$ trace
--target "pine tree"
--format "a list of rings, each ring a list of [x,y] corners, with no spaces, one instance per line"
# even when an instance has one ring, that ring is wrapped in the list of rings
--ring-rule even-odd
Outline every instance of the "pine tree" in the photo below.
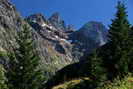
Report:
[[[27,25],[24,25],[22,31],[18,32],[18,37],[20,38],[17,38],[17,42],[19,47],[16,49],[14,49],[14,53],[10,53],[9,57],[10,59],[10,70],[8,72],[8,76],[9,82],[11,86],[10,85],[10,89],[38,89],[40,88],[43,81],[43,76],[41,71],[38,66],[39,66],[39,62],[40,60],[38,56],[37,57],[35,50],[34,52],[33,43],[32,37],[31,34],[32,36],[30,29]]]
[[[7,84],[7,79],[5,75],[5,71],[6,72],[3,66],[0,64],[0,89],[8,89],[7,85],[6,82]]]
[[[133,52],[133,28],[132,26],[130,32],[129,30],[129,34],[130,44],[129,42],[131,51],[129,56],[130,57],[129,66],[129,71],[133,73],[133,54],[132,56]]]
[[[110,58],[111,60],[109,61],[113,63],[110,63],[114,65],[112,66],[118,71],[115,71],[117,76],[118,72],[121,75],[125,74],[129,71],[128,69],[129,57],[128,57],[131,50],[130,46],[129,45],[129,35],[130,25],[127,18],[128,16],[126,11],[126,7],[125,7],[124,3],[123,3],[119,1],[118,3],[116,16],[114,20],[112,20],[112,23],[110,27],[109,35],[108,38],[109,36],[109,41],[108,41],[110,45],[110,49],[109,47],[110,53]]]
[[[99,57],[97,52],[95,51],[91,54],[90,59],[90,70],[92,77],[95,81],[96,84],[96,81],[99,85],[99,82],[102,82],[106,80],[106,70],[103,64],[103,60]]]

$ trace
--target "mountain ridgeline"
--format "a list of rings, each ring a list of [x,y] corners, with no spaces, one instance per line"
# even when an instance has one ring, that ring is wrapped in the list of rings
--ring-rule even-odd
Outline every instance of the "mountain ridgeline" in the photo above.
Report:
[[[55,76],[52,77],[46,84],[46,89],[93,89],[131,89],[133,88],[132,83],[133,79],[132,73],[133,75],[133,59],[132,55],[133,51],[133,38],[132,33],[133,29],[127,18],[128,17],[125,5],[124,3],[119,1],[117,7],[116,6],[117,10],[115,17],[112,21],[112,24],[108,27],[110,28],[108,33],[107,36],[107,43],[105,43],[100,40],[99,41],[101,46],[89,54],[86,60],[81,60],[80,62],[69,65],[58,71]],[[87,27],[91,27],[91,25],[86,24],[82,31],[84,33],[90,33],[85,30],[87,25]],[[88,36],[92,38],[94,38],[93,37],[92,33],[91,35],[83,35],[82,37],[86,37]],[[95,31],[93,30],[90,32],[93,33]],[[85,38],[80,40],[84,41]],[[91,23],[95,23],[93,22],[88,22]],[[103,25],[102,28],[104,28]],[[96,27],[96,22],[95,25]]]
[[[59,13],[55,13],[49,18],[48,19],[40,13],[31,15],[23,19],[19,13],[17,12],[15,7],[7,0],[1,0],[0,3],[0,29],[0,50],[3,51],[7,52],[13,48],[14,46],[14,48],[18,45],[15,41],[15,37],[17,36],[17,32],[22,29],[22,25],[25,24],[32,28],[31,32],[33,33],[32,38],[34,39],[35,45],[35,51],[36,49],[41,59],[41,68],[45,68],[46,72],[53,73],[58,70],[62,68],[66,65],[77,62],[81,60],[94,49],[106,43],[107,36],[107,30],[105,26],[102,23],[93,21],[94,22],[89,22],[85,24],[82,28],[78,30],[74,29],[72,25],[66,25],[65,21],[61,19]]]
[[[127,19],[125,4],[118,2],[116,17],[112,22],[108,30],[101,22],[93,21],[89,21],[83,25],[80,29],[75,29],[73,25],[69,25],[63,20],[58,12],[54,13],[47,19],[42,13],[36,13],[29,16],[23,18],[17,10],[15,6],[8,0],[0,0],[0,81],[0,89],[45,89],[43,88],[50,89],[95,89],[102,86],[106,85],[108,82],[107,87],[116,77],[120,77],[118,84],[122,84],[125,80],[127,84],[128,77],[133,77],[129,76],[125,77],[129,72],[133,72],[132,59],[133,47],[132,49],[133,41],[132,37],[133,31],[133,27],[131,27]],[[105,88],[106,89],[114,89],[112,88]],[[113,87],[116,84],[112,84]],[[104,88],[98,88],[98,89],[104,89]],[[125,89],[124,87],[119,89]]]

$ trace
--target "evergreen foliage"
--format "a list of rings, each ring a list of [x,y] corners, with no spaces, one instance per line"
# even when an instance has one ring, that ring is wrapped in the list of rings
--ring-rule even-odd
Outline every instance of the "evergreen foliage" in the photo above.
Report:
[[[7,84],[7,79],[5,75],[5,71],[6,72],[3,66],[0,64],[0,89],[8,89]]]
[[[127,14],[125,5],[121,2],[118,2],[117,11],[116,16],[114,20],[112,20],[112,24],[110,26],[109,36],[107,37],[109,37],[109,41],[108,41],[110,45],[109,49],[110,51],[110,55],[109,59],[111,64],[113,64],[114,69],[115,68],[114,70],[117,70],[115,71],[117,76],[118,73],[119,74],[121,75],[126,74],[129,72],[129,66],[128,66],[130,58],[128,57],[130,54],[132,50],[131,46],[130,48],[130,44],[129,35],[130,25],[127,19],[128,14],[127,16]],[[109,65],[111,66],[113,65]]]
[[[43,78],[44,79],[41,71],[38,66],[39,66],[39,62],[40,60],[38,56],[37,56],[33,47],[33,43],[32,36],[30,28],[26,25],[24,25],[22,31],[18,32],[18,36],[17,41],[19,47],[16,49],[14,49],[14,53],[10,53],[9,57],[10,59],[10,70],[8,72],[8,77],[10,85],[10,89],[39,89],[41,86],[43,82]]]
[[[48,87],[47,89],[48,89],[52,88],[50,87],[57,84],[63,80],[63,81],[67,81],[68,77],[73,78],[76,76],[80,77],[82,76],[86,76],[90,78],[90,80],[84,80],[81,82],[75,85],[69,86],[68,84],[68,89],[129,89],[129,87],[133,87],[131,83],[132,83],[132,81],[128,81],[128,77],[123,77],[130,72],[133,72],[133,55],[132,57],[133,51],[133,36],[132,38],[133,32],[133,27],[131,28],[127,18],[128,17],[124,3],[123,3],[119,1],[117,7],[117,12],[114,19],[112,20],[112,24],[108,27],[110,28],[108,38],[109,36],[108,42],[107,44],[100,48],[100,51],[95,50],[92,54],[89,55],[89,61],[88,59],[86,63],[83,59],[84,64],[81,64],[83,65],[76,63],[72,70],[72,66],[69,66],[63,70],[58,71],[51,81],[47,83]],[[41,89],[44,82],[44,77],[42,72],[39,66],[40,59],[37,55],[36,51],[34,49],[34,42],[32,38],[32,33],[30,29],[27,25],[24,25],[22,30],[18,32],[18,36],[16,39],[18,46],[17,48],[12,50],[15,52],[11,52],[8,54],[9,60],[9,68],[6,73],[4,66],[0,65],[0,89]],[[119,82],[114,81],[113,83],[110,82],[109,77],[107,74],[114,78],[117,76],[121,77],[120,78],[116,80]],[[53,57],[53,60],[58,59],[57,57]],[[82,68],[77,69],[77,67],[81,67],[82,65]],[[105,80],[107,80],[108,77],[108,82]],[[103,47],[106,46],[105,48]]]
[[[132,26],[130,32],[129,30],[129,34],[130,38],[129,36],[130,42],[130,47],[131,51],[129,57],[130,57],[129,66],[129,71],[133,73],[133,54],[132,56],[133,52],[133,28]]]
[[[133,84],[132,77],[133,76],[124,76],[123,80],[122,78],[121,80],[119,77],[115,79],[112,83],[110,82],[106,83],[101,87],[95,88],[98,89],[133,89],[133,85],[132,82]]]
[[[105,71],[105,68],[103,66],[103,62],[101,58],[99,57],[98,56],[96,51],[95,50],[91,56],[90,61],[91,68],[90,66],[91,70],[92,71],[90,71],[92,75],[96,78],[96,80],[101,78],[101,75],[104,75]]]
[[[106,79],[106,68],[104,68],[103,64],[103,60],[99,57],[97,51],[96,53],[96,49],[90,57],[90,65],[89,69],[90,67],[90,71],[92,78],[93,81],[94,79],[94,84],[100,84],[100,82],[104,82]]]
[[[79,73],[84,73],[86,75],[85,73],[86,73],[88,74],[87,77],[91,78],[90,79],[90,80],[80,82],[80,83],[75,85],[69,86],[69,84],[67,89],[133,89],[133,79],[131,75],[131,77],[125,77],[129,72],[133,72],[133,55],[132,57],[133,51],[133,27],[130,27],[130,25],[127,18],[128,16],[126,10],[125,4],[119,1],[117,7],[117,12],[114,19],[113,18],[112,23],[109,28],[110,28],[108,38],[108,43],[103,46],[99,48],[91,54],[89,56],[89,61],[88,59],[80,62],[78,66],[74,66],[77,67],[81,67],[77,70],[76,71],[77,75],[82,75],[79,77],[84,76]],[[74,75],[72,74],[76,72],[74,72],[69,70],[71,73],[68,73],[70,74]],[[61,70],[64,72],[61,74],[67,74],[66,72],[66,71]],[[67,75],[66,77],[66,78],[70,76]],[[89,71],[91,73],[87,73]],[[63,69],[66,70],[67,68]],[[87,66],[86,66],[85,64],[87,64]],[[51,83],[50,81],[49,85]],[[59,77],[61,80],[60,76]],[[54,83],[56,82],[55,80]],[[87,67],[87,69],[85,68]],[[83,71],[85,70],[85,72]],[[55,77],[56,79],[56,76]],[[118,77],[120,78],[117,78]],[[130,78],[130,81],[129,79]]]

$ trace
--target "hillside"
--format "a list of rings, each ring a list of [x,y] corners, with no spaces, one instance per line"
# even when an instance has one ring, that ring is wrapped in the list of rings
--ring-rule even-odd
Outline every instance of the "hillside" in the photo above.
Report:
[[[76,30],[69,25],[66,25],[64,20],[62,20],[58,13],[55,13],[48,19],[40,13],[29,16],[24,19],[22,17],[16,9],[15,6],[11,5],[13,4],[7,0],[1,0],[0,3],[1,7],[0,12],[1,19],[0,24],[0,34],[1,36],[0,41],[1,41],[0,45],[1,51],[5,51],[12,50],[12,47],[16,48],[17,44],[15,41],[15,37],[17,36],[17,31],[21,30],[24,23],[29,24],[29,27],[32,28],[33,37],[35,44],[34,46],[38,53],[41,59],[41,68],[48,73],[52,74],[56,71],[62,68],[66,65],[76,62],[77,62],[83,58],[85,53],[87,54],[91,52],[91,48],[92,49],[96,48],[100,45],[96,45],[92,47],[93,44],[90,44],[90,48],[84,48],[86,47],[85,42],[78,42],[78,39],[74,39],[71,37],[76,37],[72,34],[75,33],[77,33],[78,30]],[[106,28],[103,28],[97,27],[97,30],[102,31],[106,30]],[[88,38],[93,40],[96,38],[87,37],[88,40]],[[94,24],[92,23],[87,23],[92,25]],[[95,45],[97,42],[93,41]],[[95,34],[97,35],[101,34],[102,35],[100,32],[99,34]],[[101,39],[99,39],[97,38],[97,41]],[[98,32],[94,32],[94,34],[96,33]],[[81,33],[82,35],[85,33]],[[89,32],[89,29],[85,29],[88,30]],[[104,39],[104,37],[101,38]],[[100,43],[98,43],[98,44],[102,44]]]
[[[63,19],[58,12],[53,13],[50,17],[46,17],[43,13],[35,13],[30,15],[26,17],[22,17],[17,8],[13,5],[11,1],[7,0],[0,0],[0,89],[2,85],[6,88],[3,89],[133,89],[132,83],[133,77],[133,26],[129,23],[128,19],[128,15],[125,4],[122,2],[118,2],[116,14],[108,28],[101,22],[95,21],[89,21],[82,26],[78,29],[75,29],[73,25],[67,24]]]

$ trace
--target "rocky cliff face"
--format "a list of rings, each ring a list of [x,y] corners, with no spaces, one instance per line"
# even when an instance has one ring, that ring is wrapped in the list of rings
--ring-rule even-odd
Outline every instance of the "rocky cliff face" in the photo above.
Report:
[[[98,44],[98,46],[104,45],[107,41],[107,33],[108,29],[100,22],[93,21],[86,23],[83,27],[79,29],[78,33],[81,37],[82,34],[82,38],[86,38],[90,39],[96,44]]]
[[[107,30],[105,26],[102,23],[98,22],[94,22],[94,21],[86,23],[82,28],[78,30],[74,30],[72,26],[66,26],[64,23],[64,22],[59,15],[60,14],[54,13],[50,18],[50,19],[45,18],[42,14],[35,14],[30,16],[26,18],[28,22],[35,30],[39,36],[39,38],[34,40],[38,41],[36,43],[38,44],[37,49],[41,55],[40,57],[43,59],[42,62],[44,65],[48,64],[48,66],[52,65],[52,69],[57,68],[57,69],[61,68],[66,65],[76,62],[80,61],[78,60],[83,60],[92,50],[99,47],[100,46],[104,45],[107,41]]]
[[[59,69],[73,62],[73,58],[71,53],[72,45],[67,41],[68,37],[68,35],[63,31],[65,30],[58,29],[48,20],[41,14],[35,14],[33,15],[32,15],[26,18],[27,21],[32,27],[37,34],[37,36],[35,33],[35,40],[37,45],[37,49],[42,60],[42,62],[41,63],[45,65],[43,66],[48,66],[52,70],[54,69],[55,70]]]
[[[13,48],[11,47],[16,47],[17,45],[16,41],[15,43],[15,38],[17,35],[17,31],[18,31],[22,29],[22,25],[25,23],[29,24],[30,27],[31,25],[32,30],[31,30],[33,34],[33,38],[35,42],[35,48],[37,51],[41,59],[41,68],[45,69],[48,72],[54,72],[59,69],[65,66],[66,65],[76,62],[82,59],[85,55],[86,54],[90,53],[92,49],[96,48],[106,43],[106,34],[107,29],[101,23],[95,22],[90,22],[86,24],[79,30],[74,30],[73,26],[72,25],[68,25],[68,27],[65,23],[64,20],[62,20],[58,13],[53,14],[49,19],[45,18],[42,14],[36,14],[29,16],[23,20],[22,18],[16,10],[14,6],[7,0],[1,0],[0,3],[0,51],[5,51],[7,52]]]
[[[16,35],[17,30],[20,30],[21,29],[21,25],[23,22],[19,14],[16,10],[14,6],[7,0],[1,0],[0,3],[0,50],[3,51],[9,50],[11,48],[11,44],[12,46],[16,45],[15,43],[15,39],[14,39]]]
[[[17,42],[16,44],[15,39],[17,35],[17,31],[21,30],[23,24],[29,22],[32,28],[33,36],[33,38],[35,42],[35,48],[39,54],[39,55],[42,60],[40,63],[41,63],[42,68],[46,68],[44,69],[49,72],[54,72],[59,69],[71,63],[72,63],[71,46],[65,39],[67,39],[68,36],[62,31],[63,32],[57,31],[57,28],[56,28],[47,20],[41,14],[37,14],[29,16],[26,21],[24,21],[15,8],[8,0],[1,0],[0,3],[0,51],[9,52],[7,51],[12,50],[12,47],[16,47],[17,46]]]
[[[92,52],[94,49],[99,47],[103,45],[107,42],[107,38],[108,30],[101,22],[91,21],[89,22],[84,25],[78,30],[74,32],[70,35],[71,40],[72,38],[72,43],[76,45],[75,46],[73,52],[76,52],[74,51],[79,52],[84,54],[79,56],[84,57],[87,55],[88,55],[88,53]]]

